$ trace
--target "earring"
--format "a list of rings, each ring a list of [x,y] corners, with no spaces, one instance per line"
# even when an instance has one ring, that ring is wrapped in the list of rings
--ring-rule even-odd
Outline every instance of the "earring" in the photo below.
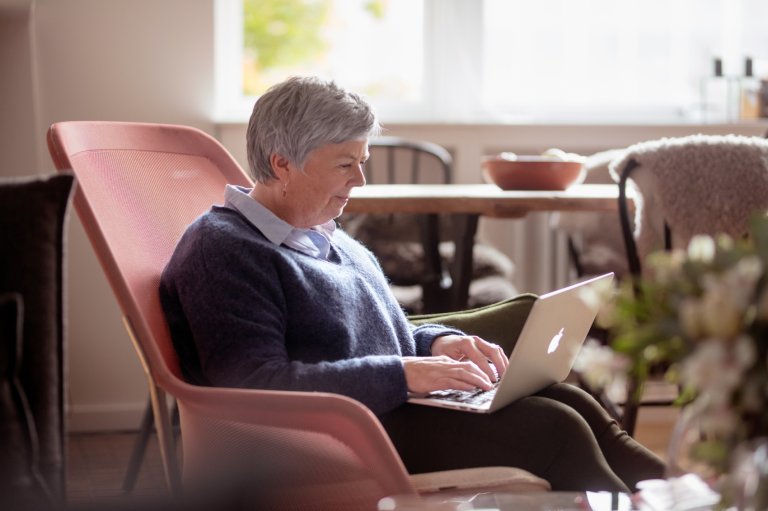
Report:
[[[284,183],[283,185],[282,192],[282,196],[284,199],[287,195],[287,183]]]

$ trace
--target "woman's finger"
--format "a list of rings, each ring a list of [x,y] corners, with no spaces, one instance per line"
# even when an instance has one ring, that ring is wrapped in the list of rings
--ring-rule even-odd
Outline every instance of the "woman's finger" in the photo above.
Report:
[[[508,362],[501,348],[485,341],[476,335],[467,339],[463,349],[465,356],[479,367],[490,379],[493,382],[497,381],[503,374],[506,368]]]
[[[473,362],[468,361],[464,362],[453,363],[453,367],[449,368],[447,375],[452,379],[461,381],[467,384],[472,388],[480,388],[484,390],[492,389],[495,378],[486,373]]]
[[[500,345],[490,343],[478,337],[479,344],[478,346],[480,350],[493,364],[497,369],[499,379],[502,376],[508,366],[508,358]]]

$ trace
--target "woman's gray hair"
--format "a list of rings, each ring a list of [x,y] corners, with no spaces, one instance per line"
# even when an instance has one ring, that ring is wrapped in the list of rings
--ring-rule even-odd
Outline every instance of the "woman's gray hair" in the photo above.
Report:
[[[250,173],[257,182],[264,183],[277,178],[271,167],[270,158],[273,154],[280,154],[302,169],[305,161],[311,151],[325,145],[375,136],[380,132],[380,126],[372,108],[361,96],[345,90],[331,81],[325,81],[315,77],[293,77],[272,87],[256,101],[249,123],[247,134],[247,154]]]

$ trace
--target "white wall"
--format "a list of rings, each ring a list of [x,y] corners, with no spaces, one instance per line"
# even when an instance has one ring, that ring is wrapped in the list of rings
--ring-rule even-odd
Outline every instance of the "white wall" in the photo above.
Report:
[[[29,4],[12,5],[3,3],[0,8],[0,176],[11,176],[37,173],[35,123],[32,85],[32,70]]]
[[[30,0],[24,5],[0,10],[0,94],[1,106],[0,168],[5,175],[45,174],[54,171],[45,143],[45,130],[53,122],[68,120],[120,120],[188,124],[212,133],[213,69],[213,0]],[[146,381],[122,324],[116,303],[74,212],[70,218],[68,265],[68,299],[70,428],[75,430],[136,427],[146,399]]]
[[[0,176],[45,174],[54,171],[45,144],[45,130],[55,121],[94,119],[190,124],[218,136],[244,165],[244,125],[215,126],[211,120],[213,96],[213,0],[0,0]],[[144,377],[123,328],[115,302],[75,214],[70,220],[68,268],[68,296],[70,428],[76,430],[136,428],[147,392]],[[552,146],[585,153],[667,135],[672,136],[701,131],[763,134],[766,124],[740,127],[548,126],[391,125],[388,134],[431,140],[450,147],[456,159],[458,183],[479,182],[479,156],[504,149],[520,152],[538,152]],[[541,264],[556,249],[546,231],[543,218],[527,221],[483,221],[481,233],[512,255],[518,266],[518,288],[543,291],[551,268]]]

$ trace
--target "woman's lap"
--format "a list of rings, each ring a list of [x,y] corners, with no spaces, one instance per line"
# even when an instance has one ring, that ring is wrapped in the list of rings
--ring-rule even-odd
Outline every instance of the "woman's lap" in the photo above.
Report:
[[[559,390],[555,388],[550,391],[552,395],[536,395],[524,398],[492,414],[479,414],[411,404],[404,405],[380,417],[381,421],[399,452],[409,472],[415,473],[480,466],[517,466],[547,479],[557,490],[580,490],[627,489],[620,479],[613,471],[603,455],[593,432],[594,427],[605,427],[594,417],[592,425],[570,405],[555,399],[561,393],[581,407],[588,409],[588,404],[578,404],[579,394],[571,395],[569,389]]]
[[[495,414],[479,414],[408,404],[383,417],[382,422],[398,448],[409,471],[417,473],[445,469],[462,468],[470,466],[502,464],[500,458],[504,456],[503,447],[512,447],[512,455],[539,465],[535,467],[541,473],[550,461],[529,441],[517,441],[524,439],[540,438],[554,434],[556,430],[556,421],[546,420],[544,413],[537,411],[545,406],[539,399],[532,398],[513,405],[515,416],[530,415],[530,421],[509,420],[511,409],[505,409]]]

